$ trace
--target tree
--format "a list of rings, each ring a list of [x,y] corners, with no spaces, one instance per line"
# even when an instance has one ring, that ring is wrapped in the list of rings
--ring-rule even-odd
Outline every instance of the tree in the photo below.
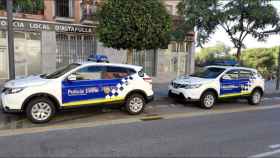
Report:
[[[127,58],[127,63],[132,63],[132,50],[134,49],[139,50],[165,48],[169,43],[171,29],[171,25],[172,21],[163,4],[158,0],[107,0],[100,10],[98,14],[99,20],[99,24],[97,30],[97,34],[99,39],[105,46],[110,47],[117,49],[128,49]]]
[[[242,52],[241,59],[243,62],[244,66],[254,68],[258,70],[265,78],[269,79],[275,76],[276,74],[278,62],[278,53],[280,50],[278,47],[274,47],[270,48],[257,48],[247,49],[243,51]]]
[[[217,60],[230,59],[232,59],[232,57],[229,53],[231,49],[231,48],[227,46],[223,43],[220,42],[213,46],[205,48],[203,48],[197,53],[195,58],[197,65],[204,65],[208,63],[210,63]]]
[[[238,60],[240,60],[241,50],[245,47],[244,40],[250,35],[258,40],[264,40],[270,35],[267,32],[271,33],[276,31],[280,31],[278,28],[280,19],[276,9],[270,4],[270,0],[230,0],[226,1],[222,0],[209,0],[205,1],[197,0],[182,0],[178,5],[179,13],[185,17],[185,23],[192,26],[197,28],[198,35],[197,40],[199,45],[201,46],[208,41],[212,34],[219,28],[223,29],[226,32],[234,46],[237,50],[236,56]]]

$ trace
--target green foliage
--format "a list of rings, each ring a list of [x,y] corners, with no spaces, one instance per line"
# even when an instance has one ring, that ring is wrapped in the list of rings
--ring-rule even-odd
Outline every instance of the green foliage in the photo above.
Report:
[[[242,54],[241,59],[244,66],[250,67],[258,69],[258,70],[263,76],[267,78],[273,76],[271,75],[275,75],[277,68],[277,62],[279,51],[279,47],[274,47],[272,48],[260,48],[248,49],[242,52]]]
[[[14,11],[18,12],[31,13],[36,13],[38,11],[43,11],[44,9],[44,1],[42,0],[15,0],[13,6],[14,4],[13,8],[14,6]]]
[[[168,14],[163,4],[158,0],[107,0],[100,10],[98,14],[99,20],[99,24],[97,30],[97,34],[100,41],[104,43],[105,46],[114,48],[119,49],[135,49],[139,50],[163,48],[167,46],[169,42],[171,29],[171,18]]]
[[[231,59],[235,58],[233,56],[229,54],[229,52],[231,49],[222,43],[219,43],[214,46],[205,48],[203,48],[197,53],[195,58],[197,66],[198,65],[204,65],[206,63],[210,63],[217,60],[224,60]]]
[[[42,0],[35,0],[35,5],[34,9],[38,11],[43,11],[44,9],[44,1]]]
[[[18,0],[14,1],[14,6],[16,10],[16,11],[25,12],[32,12],[33,10],[33,5],[32,0]]]
[[[178,9],[180,14],[185,17],[185,24],[197,28],[198,35],[197,40],[200,46],[207,42],[213,33],[219,28],[224,29],[230,38],[232,42],[237,50],[237,57],[240,57],[241,49],[245,46],[243,41],[248,35],[252,35],[255,38],[259,40],[264,40],[270,35],[264,32],[276,33],[279,26],[280,19],[276,9],[270,4],[270,0],[230,0],[226,1],[222,0],[182,0],[178,5]],[[270,30],[276,30],[274,31],[268,31]]]

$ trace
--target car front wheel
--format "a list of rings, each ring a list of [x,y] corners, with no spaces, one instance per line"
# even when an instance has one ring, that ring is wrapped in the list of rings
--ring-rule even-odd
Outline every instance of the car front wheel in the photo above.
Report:
[[[134,115],[139,114],[144,110],[145,104],[145,100],[143,96],[139,94],[135,93],[137,94],[133,94],[128,97],[126,101],[126,109],[129,114]]]
[[[207,109],[211,109],[214,105],[216,101],[216,97],[215,93],[214,93],[210,91],[209,92],[205,92],[201,97],[200,102],[201,107]]]
[[[254,105],[259,105],[261,101],[262,97],[262,94],[260,90],[254,90],[249,98],[248,97],[249,104]]]
[[[36,123],[44,123],[49,122],[54,115],[56,110],[54,104],[49,99],[45,98],[38,97],[40,98],[36,98],[30,101],[27,106],[26,111],[25,111],[28,118],[31,122]]]

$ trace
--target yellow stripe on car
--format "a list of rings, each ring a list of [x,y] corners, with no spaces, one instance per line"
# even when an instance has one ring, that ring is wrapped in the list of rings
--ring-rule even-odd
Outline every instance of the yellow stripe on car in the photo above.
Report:
[[[237,96],[246,95],[252,94],[249,92],[241,92],[243,93],[239,93],[229,94],[223,95],[218,98],[221,98],[233,97]]]
[[[121,101],[125,99],[124,97],[112,97],[114,98],[102,99],[88,100],[73,102],[71,102],[63,104],[63,106],[74,106],[83,105],[96,104],[103,103],[112,102]]]

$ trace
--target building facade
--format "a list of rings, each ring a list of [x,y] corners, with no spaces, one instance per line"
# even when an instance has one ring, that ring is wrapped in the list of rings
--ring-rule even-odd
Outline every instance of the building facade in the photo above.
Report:
[[[51,72],[60,67],[73,62],[81,62],[86,60],[88,56],[96,53],[107,55],[112,62],[125,63],[126,59],[126,50],[120,51],[104,47],[95,37],[95,30],[97,23],[95,17],[96,9],[103,3],[99,0],[44,0],[28,1],[34,3],[16,3],[23,0],[14,0],[14,7],[15,9],[13,26],[14,30],[15,52],[15,60],[16,76],[24,76],[34,74],[47,73]],[[166,50],[153,50],[138,52],[134,52],[134,64],[142,65],[150,75],[160,75],[166,73],[173,73],[176,75],[187,73],[191,73],[194,69],[189,65],[194,65],[193,48],[193,41],[188,41],[180,43],[172,42]],[[7,80],[9,75],[8,60],[7,27],[7,23],[5,7],[5,0],[0,0],[0,80]],[[172,15],[176,15],[176,6],[179,0],[164,0],[168,11]]]

